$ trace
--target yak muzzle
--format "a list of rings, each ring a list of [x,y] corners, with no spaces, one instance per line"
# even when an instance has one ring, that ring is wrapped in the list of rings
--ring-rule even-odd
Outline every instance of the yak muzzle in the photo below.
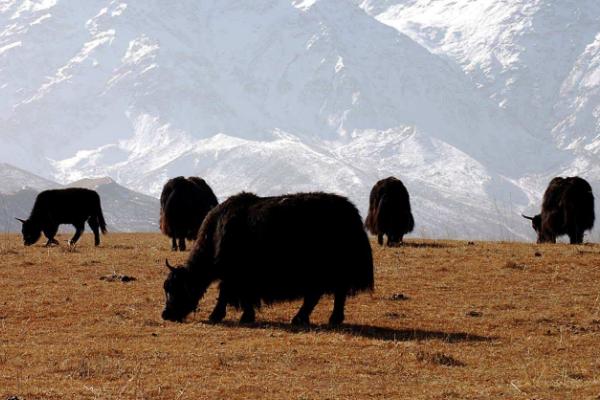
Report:
[[[165,309],[164,311],[163,309],[161,316],[163,320],[182,323],[185,317],[186,316],[180,316],[176,315],[167,309]]]

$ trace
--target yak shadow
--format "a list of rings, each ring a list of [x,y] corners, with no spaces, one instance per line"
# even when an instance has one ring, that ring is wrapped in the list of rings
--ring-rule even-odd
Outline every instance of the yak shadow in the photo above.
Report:
[[[258,322],[250,324],[243,324],[233,321],[224,321],[217,324],[232,328],[237,328],[241,327],[255,329],[277,329],[292,333],[319,332],[326,332],[339,333],[357,337],[386,341],[417,341],[440,340],[450,343],[473,342],[490,342],[498,338],[482,336],[463,332],[453,332],[433,331],[418,329],[398,329],[368,325],[356,324],[343,324],[339,326],[334,326],[326,324],[311,324],[307,326],[298,326],[287,323],[279,322]],[[205,323],[211,323],[206,320]]]

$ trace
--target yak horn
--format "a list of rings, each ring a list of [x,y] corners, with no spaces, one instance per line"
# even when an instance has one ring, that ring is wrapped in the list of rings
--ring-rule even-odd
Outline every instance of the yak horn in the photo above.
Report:
[[[22,223],[22,224],[26,222],[25,220],[15,217],[15,219]]]
[[[172,266],[171,266],[168,260],[169,259],[165,259],[165,263],[167,267],[167,269],[168,267],[170,271],[174,271],[176,269]]]
[[[523,218],[530,220],[532,220],[535,218],[528,216],[527,216],[523,214],[521,214]]]

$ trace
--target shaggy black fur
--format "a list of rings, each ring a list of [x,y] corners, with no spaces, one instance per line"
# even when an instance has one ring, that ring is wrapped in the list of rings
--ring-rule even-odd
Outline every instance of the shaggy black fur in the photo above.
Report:
[[[66,189],[47,190],[38,194],[28,220],[17,219],[22,222],[22,231],[24,244],[28,246],[37,242],[43,232],[47,239],[46,247],[59,242],[54,239],[60,224],[72,224],[76,230],[74,236],[69,240],[69,244],[75,244],[83,232],[86,220],[94,234],[94,242],[97,247],[100,243],[99,230],[106,234],[106,225],[102,211],[100,197],[96,191],[83,188],[68,188]]]
[[[203,179],[196,177],[177,177],[170,180],[164,185],[160,200],[161,207],[160,218],[160,227],[162,232],[167,236],[172,238],[172,250],[176,251],[178,248],[183,252],[186,248],[185,240],[195,240],[199,229],[206,215],[212,208],[218,204],[218,200],[209,186]],[[180,242],[177,246],[177,240]]]
[[[373,235],[377,235],[379,244],[383,245],[383,235],[387,235],[387,245],[390,246],[396,244],[401,243],[405,234],[411,232],[414,228],[414,220],[411,211],[409,192],[400,180],[394,177],[388,177],[377,182],[372,189],[370,193],[369,204],[369,210],[365,225]]]
[[[198,302],[212,282],[220,281],[219,299],[209,319],[216,323],[225,317],[227,304],[242,309],[241,323],[253,322],[255,318],[254,309],[262,304],[303,298],[304,302],[291,323],[308,324],[312,310],[324,294],[333,294],[335,299],[330,323],[339,325],[344,319],[344,306],[347,295],[373,289],[373,265],[370,245],[356,207],[344,197],[325,193],[304,193],[262,198],[250,193],[242,193],[230,198],[210,212],[203,223],[193,250],[185,266],[177,268],[170,267],[171,271],[164,284],[166,305],[161,317],[168,320],[181,321],[197,307]]]
[[[592,229],[595,220],[594,203],[594,198],[591,187],[587,181],[579,177],[555,177],[550,183],[544,194],[541,213],[533,217],[522,216],[532,221],[532,226],[538,235],[538,243],[555,243],[557,236],[568,234],[571,244],[583,243],[584,231]]]

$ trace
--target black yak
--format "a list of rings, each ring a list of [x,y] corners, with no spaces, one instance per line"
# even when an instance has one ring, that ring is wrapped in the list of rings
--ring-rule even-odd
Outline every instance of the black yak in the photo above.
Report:
[[[242,193],[228,199],[208,214],[200,230],[193,250],[184,266],[175,268],[167,264],[171,271],[164,283],[166,305],[161,318],[181,322],[190,312],[194,311],[210,284],[215,281],[220,281],[218,301],[209,318],[211,322],[219,322],[225,317],[227,304],[242,309],[241,324],[255,321],[255,306],[303,298],[303,304],[293,319],[292,324],[308,324],[311,312],[324,294],[334,294],[334,306],[329,322],[338,325],[344,320],[344,308],[346,296],[373,289],[373,264],[370,244],[357,208],[344,197],[325,193],[304,193],[262,198],[250,193]]]
[[[365,223],[365,225],[372,234],[377,235],[379,245],[383,245],[383,235],[387,235],[387,245],[391,246],[402,242],[405,234],[411,232],[414,228],[414,221],[411,210],[409,193],[403,183],[398,179],[394,177],[388,177],[377,182],[372,189],[370,193],[368,214]]]
[[[54,239],[60,224],[72,224],[76,230],[75,234],[69,241],[69,245],[75,244],[80,237],[87,221],[94,234],[94,242],[97,247],[100,243],[100,236],[99,232],[106,233],[106,223],[102,211],[100,197],[96,191],[83,188],[68,188],[42,191],[37,196],[29,218],[25,220],[17,218],[22,224],[23,241],[26,246],[32,245],[38,241],[43,231],[47,239],[46,247],[59,242]]]
[[[164,186],[161,194],[160,201],[161,208],[160,215],[160,226],[162,233],[172,238],[172,250],[176,251],[179,247],[180,252],[186,250],[186,245],[185,240],[195,240],[199,229],[206,215],[212,208],[218,204],[218,200],[209,186],[203,179],[196,177],[192,177],[186,178],[181,176],[169,180]],[[177,246],[177,239],[179,243]]]
[[[533,217],[523,215],[523,217],[532,221],[532,226],[538,235],[537,243],[556,243],[556,237],[567,233],[571,244],[583,243],[584,231],[592,229],[595,220],[594,203],[594,198],[591,187],[587,181],[579,177],[555,177],[549,184],[544,194],[541,213]]]

